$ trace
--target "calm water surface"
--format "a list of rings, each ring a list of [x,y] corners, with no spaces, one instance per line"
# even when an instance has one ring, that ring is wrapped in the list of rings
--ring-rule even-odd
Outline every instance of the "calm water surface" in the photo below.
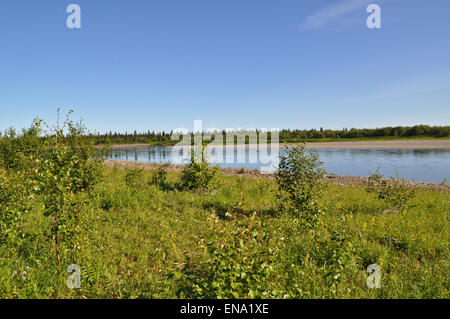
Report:
[[[388,177],[401,177],[410,180],[433,182],[441,182],[445,179],[450,182],[450,149],[311,149],[319,154],[327,172],[340,175],[367,176],[377,171]],[[189,156],[189,152],[181,150],[175,150],[171,147],[155,147],[132,147],[114,148],[107,157],[107,159],[157,163],[184,164]],[[233,150],[211,151],[210,162],[214,165],[224,167],[258,169],[269,166],[273,168],[278,164],[267,164],[266,157],[259,157],[267,153],[255,150],[256,154],[249,152],[248,148],[238,147]],[[280,154],[284,153],[285,149],[280,149]],[[263,158],[262,164],[260,158]]]

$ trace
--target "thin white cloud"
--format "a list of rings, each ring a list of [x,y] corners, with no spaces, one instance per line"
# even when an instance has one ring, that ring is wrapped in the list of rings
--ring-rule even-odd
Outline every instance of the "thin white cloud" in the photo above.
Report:
[[[345,1],[342,1],[336,4],[330,5],[321,9],[312,15],[307,17],[300,27],[300,31],[306,31],[318,29],[324,26],[334,19],[341,17],[353,11],[368,5],[375,2],[375,0],[349,0]]]

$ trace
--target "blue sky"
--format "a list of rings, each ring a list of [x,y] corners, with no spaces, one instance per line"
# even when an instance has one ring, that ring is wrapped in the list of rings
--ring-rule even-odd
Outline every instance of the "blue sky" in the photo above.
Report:
[[[202,119],[205,127],[230,128],[314,128],[373,127],[417,124],[450,125],[450,0],[309,0],[150,0],[71,0],[1,0],[0,7],[0,130],[12,126],[19,128],[29,125],[34,117],[38,116],[51,122],[56,119],[56,108],[75,110],[74,118],[82,118],[92,131],[170,130],[179,127],[192,128],[194,119]],[[382,29],[368,29],[366,7],[371,2],[381,6]],[[66,7],[74,2],[81,7],[82,29],[68,29]]]

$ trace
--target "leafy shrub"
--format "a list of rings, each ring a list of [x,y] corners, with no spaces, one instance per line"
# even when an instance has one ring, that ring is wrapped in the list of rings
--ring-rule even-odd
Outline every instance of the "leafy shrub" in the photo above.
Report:
[[[79,246],[78,237],[80,230],[79,219],[82,208],[88,201],[88,196],[94,185],[100,181],[101,175],[102,160],[98,158],[96,149],[91,140],[86,137],[86,129],[81,122],[75,123],[69,119],[70,111],[63,125],[49,130],[43,140],[43,150],[35,161],[38,165],[37,172],[37,185],[36,190],[44,204],[46,215],[53,218],[51,233],[54,241],[58,263],[61,265],[62,253],[71,251],[72,261],[76,263],[77,250]]]
[[[318,154],[310,151],[305,151],[304,143],[301,147],[288,149],[286,154],[280,157],[280,161],[279,168],[276,174],[276,179],[278,187],[278,192],[277,196],[280,202],[280,207],[281,211],[288,212],[301,219],[304,225],[308,228],[314,228],[317,223],[322,212],[318,204],[318,200],[323,192],[324,185],[322,181],[325,170],[321,168],[322,163],[319,160]]]
[[[37,154],[42,153],[44,144],[43,146],[42,139],[38,136],[41,132],[41,120],[36,119],[29,129],[23,129],[21,133],[16,132],[15,130],[11,128],[7,130],[0,140],[0,166],[7,170],[28,170],[31,174],[35,165],[34,161],[37,157]]]
[[[3,169],[0,174],[0,229],[3,237],[13,229],[18,229],[21,217],[31,209],[32,202],[38,198],[43,205],[44,214],[53,218],[50,233],[55,245],[57,261],[61,264],[62,259],[70,254],[72,261],[76,262],[77,252],[80,245],[78,237],[81,227],[79,223],[82,208],[88,201],[90,193],[94,185],[100,181],[102,162],[82,122],[75,123],[69,119],[70,111],[65,121],[61,127],[58,122],[56,126],[52,128],[45,124],[47,129],[43,130],[41,126],[43,122],[37,118],[29,129],[24,129],[20,134],[11,129],[6,132],[0,140],[0,165]]]
[[[197,163],[194,155],[194,151],[191,152],[191,158],[190,163],[183,168],[180,179],[177,185],[179,189],[186,190],[201,190],[210,189],[213,185],[218,169],[217,167],[210,168],[208,163],[204,154],[204,150],[202,150],[201,163]]]
[[[20,222],[24,214],[28,212],[31,208],[30,201],[30,186],[22,172],[7,172],[0,169],[0,243],[4,241],[9,237],[16,237],[18,234]]]
[[[389,208],[397,211],[404,209],[407,204],[415,195],[416,191],[413,187],[409,187],[404,180],[400,179],[385,179],[380,173],[375,173],[370,176],[366,186],[366,191],[369,193],[375,193],[378,199],[383,200]]]
[[[24,214],[30,210],[30,200],[37,187],[36,180],[36,175],[39,157],[43,155],[43,146],[42,139],[39,137],[41,121],[35,120],[30,128],[24,129],[19,133],[12,128],[7,130],[0,138],[0,240],[4,241],[8,237],[16,237],[20,229],[20,223]]]
[[[203,250],[207,257],[205,262],[200,264],[193,263],[188,259],[180,273],[173,270],[169,271],[169,278],[177,280],[180,288],[177,293],[179,297],[188,298],[211,298],[215,299],[244,298],[270,298],[283,296],[284,292],[273,279],[276,274],[276,269],[280,259],[281,248],[271,244],[271,236],[267,235],[263,222],[254,215],[250,219],[249,225],[242,223],[240,228],[233,230],[230,240],[221,243],[215,239],[208,242],[202,239],[197,244]]]
[[[126,185],[133,188],[139,188],[143,187],[145,183],[144,178],[143,172],[143,168],[134,167],[132,168],[128,168],[126,169],[125,182]]]
[[[167,177],[168,173],[167,172],[164,168],[160,167],[155,171],[154,171],[151,179],[149,183],[152,185],[158,186],[158,187],[162,189],[166,189],[168,184],[167,183]]]

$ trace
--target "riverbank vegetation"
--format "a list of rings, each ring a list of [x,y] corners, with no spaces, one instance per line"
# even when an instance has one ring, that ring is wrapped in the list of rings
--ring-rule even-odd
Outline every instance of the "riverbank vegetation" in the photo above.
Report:
[[[151,170],[102,166],[94,151],[94,142],[84,138],[84,127],[68,120],[62,127],[43,131],[41,120],[20,134],[11,131],[0,141],[0,298],[340,298],[449,298],[449,248],[448,214],[450,210],[450,194],[448,190],[417,189],[413,193],[399,181],[384,183],[381,177],[375,175],[369,185],[340,186],[325,182],[319,159],[302,148],[293,149],[284,157],[276,178],[264,177],[257,178],[224,175],[204,163],[185,167],[181,173],[165,169]],[[67,267],[72,263],[81,267],[81,289],[69,289],[67,285]],[[367,266],[377,264],[381,269],[381,289],[370,289],[367,285]]]
[[[388,127],[373,129],[356,129],[356,128],[337,130],[333,130],[320,128],[319,130],[314,129],[306,130],[280,130],[279,142],[286,144],[290,143],[313,142],[346,141],[386,140],[397,139],[450,138],[450,126],[439,126],[417,125],[418,126],[406,127],[399,126],[395,127]],[[171,138],[173,132],[139,132],[135,131],[130,133],[109,132],[105,134],[95,134],[91,135],[97,145],[119,144],[144,144],[164,146],[174,146],[178,141]],[[216,132],[211,135],[216,135],[223,134],[225,142],[225,132]],[[245,143],[249,143],[248,136]],[[241,135],[244,132],[236,132]]]

